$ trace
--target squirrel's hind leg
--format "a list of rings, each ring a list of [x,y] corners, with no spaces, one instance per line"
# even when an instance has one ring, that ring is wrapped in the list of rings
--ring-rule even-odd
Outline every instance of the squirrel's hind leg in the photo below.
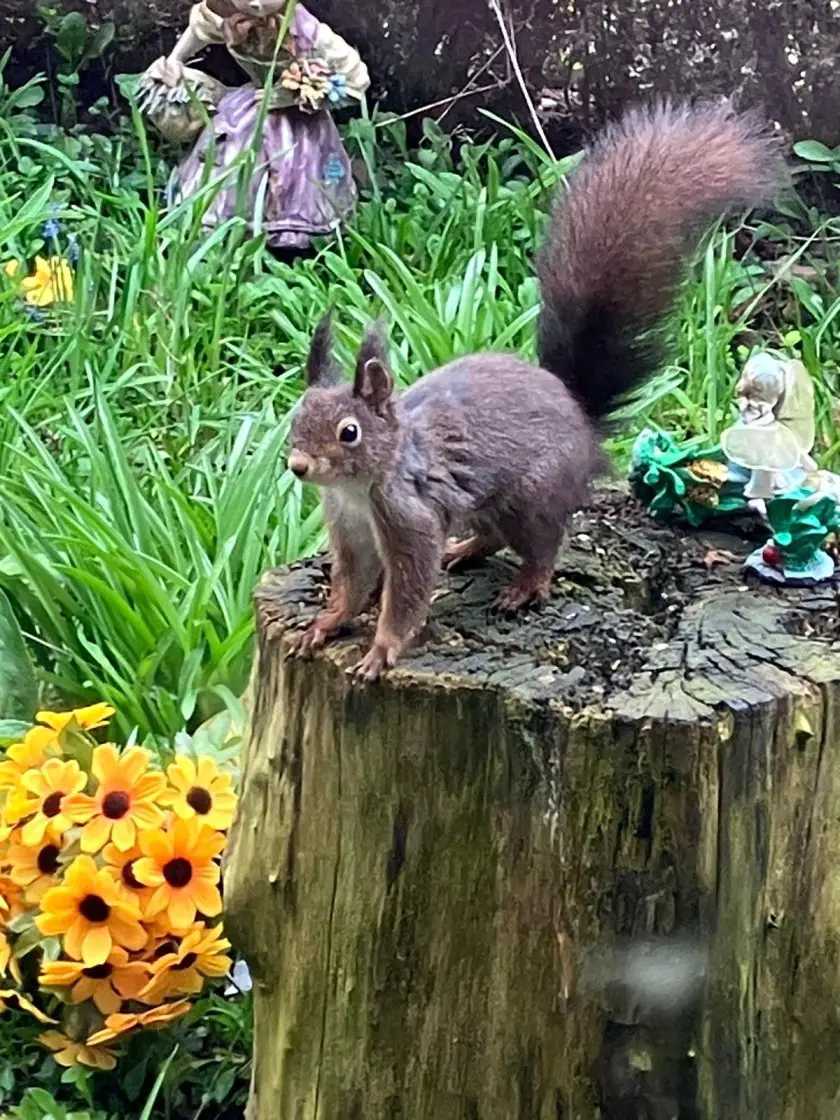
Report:
[[[493,555],[504,547],[505,541],[501,534],[489,527],[480,527],[470,535],[463,538],[451,538],[447,540],[443,555],[442,566],[447,570],[453,569],[471,560],[482,560]]]
[[[526,513],[523,517],[507,517],[502,524],[501,528],[508,546],[520,556],[522,563],[516,577],[500,593],[496,605],[499,610],[509,613],[516,612],[530,603],[546,600],[549,596],[555,561],[562,539],[568,515],[565,511],[556,510],[549,513]]]

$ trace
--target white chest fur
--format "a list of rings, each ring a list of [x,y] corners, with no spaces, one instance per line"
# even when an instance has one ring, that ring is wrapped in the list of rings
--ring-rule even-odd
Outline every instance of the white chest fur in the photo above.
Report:
[[[330,520],[340,525],[342,539],[351,542],[352,547],[360,552],[372,551],[377,558],[382,558],[382,548],[373,513],[369,488],[353,484],[345,484],[329,488],[325,493],[325,510]]]

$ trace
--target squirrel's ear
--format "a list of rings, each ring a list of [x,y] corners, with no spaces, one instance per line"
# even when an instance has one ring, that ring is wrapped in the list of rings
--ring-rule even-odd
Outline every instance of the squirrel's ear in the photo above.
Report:
[[[358,354],[353,392],[378,414],[384,415],[389,408],[393,385],[393,380],[388,368],[385,347],[377,327],[368,327]]]
[[[331,311],[327,311],[315,328],[310,347],[305,369],[305,376],[307,385],[324,387],[336,384],[340,379],[333,364],[332,355],[332,316]]]

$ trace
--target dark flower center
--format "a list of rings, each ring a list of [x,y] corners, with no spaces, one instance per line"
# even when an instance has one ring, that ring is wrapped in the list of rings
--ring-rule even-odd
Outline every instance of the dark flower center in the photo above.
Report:
[[[137,880],[133,872],[133,867],[137,860],[131,860],[124,865],[121,872],[122,882],[133,890],[142,890],[144,885]]]
[[[182,961],[173,966],[173,971],[183,971],[192,967],[195,963],[197,959],[197,955],[191,951],[190,953],[186,954]]]
[[[113,973],[113,967],[110,963],[106,963],[99,965],[90,967],[83,969],[83,974],[90,979],[99,980],[107,979]]]
[[[40,850],[37,857],[37,866],[40,873],[44,875],[51,875],[55,873],[59,865],[59,859],[60,849],[54,845],[47,845]]]
[[[108,921],[111,911],[110,907],[100,896],[88,894],[82,900],[79,905],[79,912],[88,922],[95,923],[103,923]]]
[[[188,792],[186,796],[187,804],[199,815],[205,815],[211,811],[212,805],[212,797],[208,790],[202,787],[194,786]]]
[[[167,863],[163,869],[163,874],[166,881],[170,886],[177,888],[183,888],[189,884],[193,876],[193,869],[189,860],[182,857],[177,857]]]
[[[56,816],[60,813],[61,804],[64,794],[59,790],[48,795],[43,802],[42,809],[44,816],[51,818]]]
[[[178,948],[178,944],[174,941],[165,941],[154,951],[152,959],[154,960],[158,960],[164,956],[177,952]]]
[[[122,791],[115,791],[106,795],[102,803],[102,810],[105,817],[112,820],[117,820],[121,818],[126,814],[130,807],[130,799],[128,794]]]

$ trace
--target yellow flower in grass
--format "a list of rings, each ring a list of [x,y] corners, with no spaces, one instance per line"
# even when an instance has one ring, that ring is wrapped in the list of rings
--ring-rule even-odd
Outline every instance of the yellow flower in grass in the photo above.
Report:
[[[139,844],[145,856],[135,864],[133,872],[138,881],[155,889],[145,911],[146,918],[151,919],[165,912],[173,929],[184,930],[194,924],[198,910],[207,918],[219,916],[222,906],[219,889],[220,869],[215,859],[224,847],[226,837],[205,827],[197,817],[189,821],[175,819],[168,831],[142,833]]]
[[[56,1021],[49,1017],[26,997],[15,989],[0,989],[0,1011],[8,1010],[9,1001],[13,1001],[19,1010],[25,1011],[31,1015],[43,1024],[52,1024]]]
[[[70,1003],[77,1004],[91,998],[95,1005],[104,1016],[118,1012],[124,999],[136,999],[149,982],[151,966],[141,961],[130,961],[128,953],[116,945],[105,963],[88,967],[77,961],[44,962],[39,981],[43,988],[70,988]]]
[[[114,745],[107,744],[94,748],[91,769],[99,784],[95,796],[79,793],[65,800],[64,811],[73,822],[84,824],[80,844],[83,852],[92,853],[98,851],[111,839],[118,850],[127,851],[135,845],[138,829],[158,829],[164,821],[164,814],[154,803],[164,789],[165,779],[161,773],[147,773],[150,759],[149,752],[139,747],[128,748],[121,755]]]
[[[232,967],[232,960],[225,954],[231,943],[226,939],[221,925],[209,929],[202,923],[197,923],[170,952],[157,953],[151,963],[153,977],[141,992],[139,998],[146,1002],[155,1003],[174,996],[197,995],[202,989],[206,978],[219,978],[225,976]]]
[[[23,775],[27,770],[41,768],[48,758],[61,755],[61,749],[55,732],[46,727],[33,727],[25,734],[23,742],[14,744],[7,748],[4,758],[0,765],[0,792],[14,792],[20,788]]]
[[[91,1045],[91,1041],[74,1041],[58,1031],[49,1031],[39,1036],[39,1041],[53,1052],[54,1059],[60,1066],[69,1067],[79,1064],[104,1071],[113,1070],[117,1064],[115,1055],[105,1047]]]
[[[17,275],[20,269],[20,262],[15,259],[8,259],[3,266],[3,270],[6,276],[13,278]]]
[[[24,278],[21,283],[28,304],[38,307],[45,307],[57,302],[70,302],[73,298],[73,273],[69,262],[63,257],[53,256],[48,259],[38,256],[35,260],[35,270],[31,275]]]
[[[109,704],[102,702],[79,709],[58,713],[50,711],[41,711],[37,713],[36,718],[38,722],[47,726],[57,733],[63,731],[73,719],[82,730],[93,730],[107,724],[115,713],[115,709]]]
[[[190,1000],[183,1000],[176,1002],[166,1003],[139,1014],[112,1014],[106,1019],[104,1028],[88,1038],[88,1044],[96,1046],[104,1045],[138,1028],[144,1029],[161,1028],[186,1014],[192,1007]]]
[[[187,756],[176,756],[174,763],[168,767],[167,774],[174,790],[165,793],[161,803],[170,805],[179,818],[187,820],[197,816],[210,828],[222,831],[229,829],[237,804],[237,799],[232,787],[232,779],[230,775],[219,770],[214,760],[208,757],[199,758],[197,764]]]
[[[148,938],[140,923],[140,910],[134,901],[129,899],[107,871],[98,868],[90,856],[82,855],[73,860],[65,872],[63,884],[46,892],[41,902],[41,913],[34,919],[38,928],[45,936],[63,935],[64,949],[68,956],[83,962],[86,967],[104,964],[109,958],[115,945],[131,950],[144,949]]]
[[[25,771],[22,780],[22,785],[29,795],[29,800],[20,802],[14,810],[8,803],[5,810],[8,823],[17,823],[11,818],[22,814],[18,819],[35,814],[24,824],[21,836],[23,845],[39,846],[49,828],[53,835],[63,835],[71,825],[71,820],[63,813],[63,801],[68,795],[82,791],[88,779],[75,760],[63,761],[57,758],[48,758],[40,769]]]
[[[30,847],[22,844],[13,844],[9,846],[6,860],[9,866],[9,877],[12,883],[24,889],[24,898],[29,903],[38,903],[49,888],[58,885],[55,877],[60,865],[59,861],[62,847],[61,837],[48,828],[42,840],[38,845]]]

